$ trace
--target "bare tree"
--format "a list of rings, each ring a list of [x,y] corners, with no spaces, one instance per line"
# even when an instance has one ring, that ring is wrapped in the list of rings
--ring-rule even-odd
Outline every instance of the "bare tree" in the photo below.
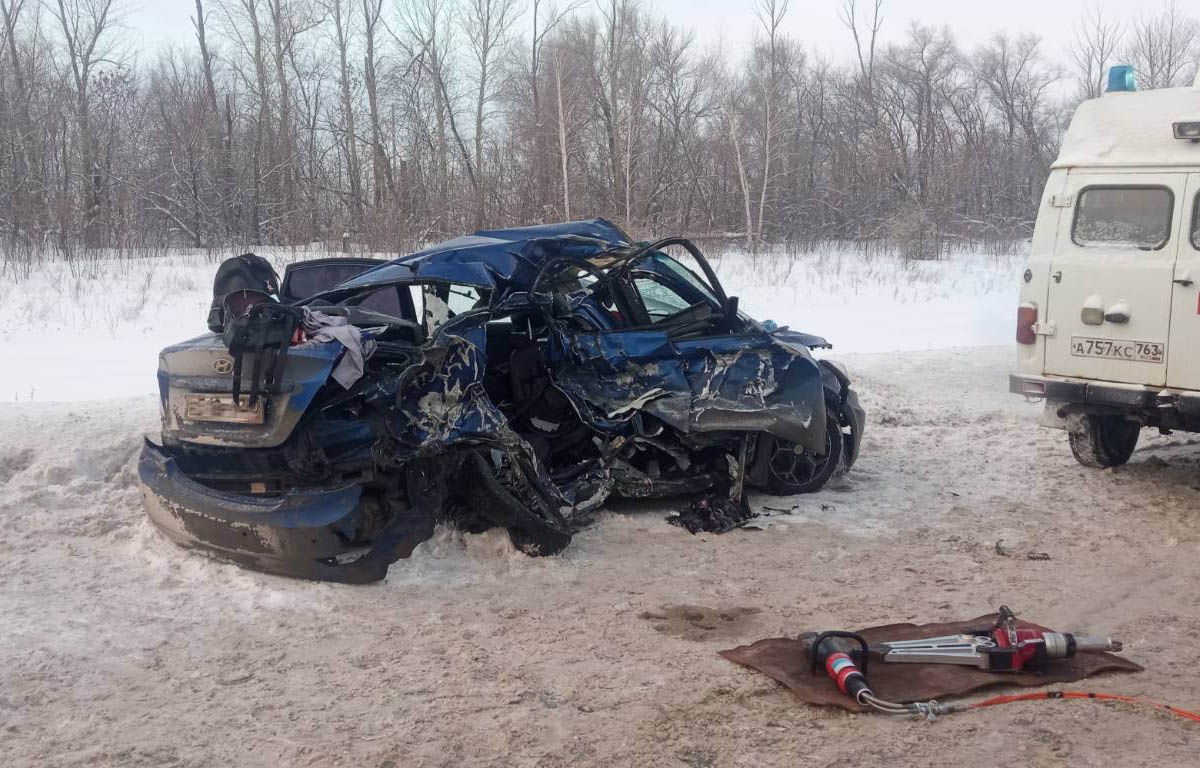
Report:
[[[434,162],[433,185],[435,192],[432,202],[434,210],[443,211],[449,203],[450,171],[450,140],[453,103],[449,95],[449,63],[445,55],[451,46],[451,0],[412,0],[401,6],[400,33],[393,36],[409,58],[424,76],[431,92],[434,121]],[[473,187],[478,183],[472,174],[471,178]]]
[[[357,230],[362,228],[364,207],[361,170],[358,149],[358,139],[355,124],[355,114],[349,62],[350,41],[352,17],[346,13],[347,9],[345,0],[327,0],[325,11],[333,21],[338,60],[338,79],[343,133],[342,142],[346,156],[349,181],[350,209],[352,226]]]
[[[1073,41],[1068,50],[1080,98],[1087,99],[1095,98],[1103,94],[1106,73],[1123,43],[1123,34],[1120,22],[1106,17],[1101,7],[1097,5],[1085,12],[1075,32]]]
[[[10,113],[11,125],[10,134],[13,147],[13,179],[9,186],[10,200],[9,225],[14,238],[23,238],[28,234],[25,230],[35,225],[39,228],[44,227],[44,197],[32,178],[33,160],[31,145],[34,139],[30,105],[31,91],[25,58],[19,50],[18,26],[25,8],[24,0],[0,0],[0,13],[3,17],[4,44],[0,59],[7,53],[9,68],[12,74],[12,91],[6,111]]]
[[[233,172],[233,121],[226,95],[226,119],[222,121],[213,63],[214,57],[209,47],[207,33],[208,23],[202,0],[195,0],[196,12],[193,23],[201,56],[201,62],[208,107],[202,118],[205,124],[213,127],[220,153],[219,184],[220,205],[222,210],[223,226],[227,233],[235,231],[237,226],[237,218],[234,200],[236,183]]]
[[[775,150],[774,144],[777,130],[776,102],[779,98],[782,64],[782,44],[780,28],[788,9],[788,0],[758,0],[755,11],[761,30],[766,35],[765,52],[767,59],[767,71],[765,81],[761,86],[763,94],[762,151],[762,175],[758,206],[757,239],[763,240],[767,194],[771,180],[771,166]]]
[[[477,84],[474,108],[473,162],[475,175],[479,178],[474,202],[476,226],[482,226],[486,218],[485,198],[481,191],[488,178],[484,165],[485,134],[495,89],[495,61],[499,48],[504,45],[517,18],[517,5],[515,0],[469,0],[462,22],[465,34],[476,66]]]
[[[744,210],[744,230],[746,243],[749,248],[753,249],[755,245],[755,234],[754,221],[751,211],[751,190],[740,140],[741,133],[737,117],[739,110],[735,102],[736,96],[731,92],[725,111],[725,118],[729,139],[734,151],[738,179]]]
[[[594,68],[596,101],[604,127],[606,157],[609,174],[609,203],[613,211],[624,210],[624,219],[628,220],[631,206],[629,179],[632,171],[628,149],[625,145],[632,129],[633,92],[636,87],[632,80],[629,65],[635,61],[638,52],[633,36],[636,23],[636,7],[632,0],[608,0],[600,9],[601,19],[600,59]]]
[[[369,121],[371,128],[371,145],[373,196],[373,204],[377,207],[394,194],[394,183],[391,165],[384,143],[378,89],[376,42],[376,31],[381,21],[383,0],[362,0],[363,34],[365,43],[364,64],[364,86],[368,100]]]
[[[562,196],[562,210],[564,219],[571,219],[571,208],[569,163],[570,149],[568,138],[573,116],[573,99],[568,95],[564,96],[564,89],[567,76],[565,72],[567,57],[561,47],[556,47],[552,53],[552,59],[555,89],[557,134],[560,165]]]
[[[84,241],[90,248],[101,245],[100,216],[104,185],[104,179],[98,156],[98,137],[93,131],[91,119],[91,90],[96,67],[102,64],[116,65],[119,60],[119,52],[111,33],[113,26],[120,21],[113,0],[56,0],[55,13],[60,25],[74,89],[75,103],[75,117],[78,135],[80,176],[84,186]]]
[[[562,10],[543,0],[530,0],[529,6],[531,15],[528,68],[525,74],[528,80],[530,113],[534,121],[529,141],[530,168],[529,177],[534,180],[535,194],[541,194],[537,183],[543,178],[542,159],[546,153],[546,147],[542,121],[543,109],[541,98],[541,84],[543,47],[547,39],[559,26],[566,19],[584,4],[585,0],[573,0]]]
[[[1200,26],[1195,19],[1186,16],[1175,0],[1167,0],[1157,16],[1149,16],[1142,13],[1132,23],[1128,31],[1126,55],[1137,71],[1140,86],[1151,89],[1185,85],[1196,66],[1196,49],[1200,36]]]
[[[288,76],[288,67],[297,38],[317,23],[302,0],[266,0],[272,34],[272,57],[278,98],[277,105],[277,127],[278,163],[282,187],[280,219],[280,228],[286,238],[293,241],[296,236],[293,219],[297,209],[297,151],[292,103],[291,81]]]
[[[867,17],[861,31],[856,0],[845,0],[839,14],[842,23],[851,31],[860,74],[863,78],[869,99],[873,89],[875,63],[878,35],[882,27],[883,18],[882,16],[883,0],[874,0],[871,15]]]
[[[976,54],[976,75],[992,104],[1001,114],[1005,127],[1004,142],[1005,158],[997,173],[1012,177],[1004,185],[1009,193],[1029,202],[1040,195],[1049,147],[1047,141],[1049,129],[1043,118],[1047,113],[1047,92],[1058,78],[1058,71],[1043,62],[1040,50],[1040,40],[1034,35],[1025,35],[1014,40],[1003,34],[998,34]],[[1010,200],[1010,205],[1020,204]]]

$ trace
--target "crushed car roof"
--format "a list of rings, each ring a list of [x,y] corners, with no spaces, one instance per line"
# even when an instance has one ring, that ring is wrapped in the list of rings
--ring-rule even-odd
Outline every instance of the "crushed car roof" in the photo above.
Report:
[[[494,230],[483,230],[438,244],[396,259],[360,275],[338,286],[337,293],[388,283],[430,279],[494,288],[525,287],[532,282],[541,266],[548,258],[560,255],[593,256],[603,251],[629,244],[631,240],[619,227],[604,219],[597,219]]]

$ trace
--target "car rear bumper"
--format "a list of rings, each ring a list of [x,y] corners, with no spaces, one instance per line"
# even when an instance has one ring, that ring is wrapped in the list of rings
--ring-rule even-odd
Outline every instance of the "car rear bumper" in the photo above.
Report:
[[[354,542],[363,516],[363,486],[353,485],[318,491],[291,491],[280,497],[255,497],[216,490],[186,477],[174,459],[148,440],[144,444],[138,467],[140,484],[148,517],[166,536],[181,546],[199,549],[257,570],[288,576],[345,583],[370,583],[384,578],[389,565],[431,535],[434,522],[419,515],[400,515],[366,545]]]

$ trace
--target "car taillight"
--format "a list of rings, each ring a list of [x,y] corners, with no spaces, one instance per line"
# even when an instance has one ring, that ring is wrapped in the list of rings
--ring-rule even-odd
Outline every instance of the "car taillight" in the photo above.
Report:
[[[1028,345],[1034,344],[1036,340],[1035,326],[1038,320],[1038,310],[1036,305],[1026,303],[1019,306],[1017,317],[1016,340],[1018,343]]]

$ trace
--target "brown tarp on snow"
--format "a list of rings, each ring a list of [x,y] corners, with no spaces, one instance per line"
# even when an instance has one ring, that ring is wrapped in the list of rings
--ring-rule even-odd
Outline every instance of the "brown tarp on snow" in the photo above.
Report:
[[[885,663],[878,655],[872,654],[868,662],[867,677],[875,694],[883,699],[903,703],[961,696],[984,688],[1008,685],[1031,687],[1075,681],[1104,672],[1137,672],[1143,670],[1139,665],[1110,653],[1081,653],[1073,658],[1049,662],[1047,673],[992,673],[972,667],[944,664]],[[816,636],[810,633],[799,638],[773,638],[721,652],[723,657],[738,664],[757,670],[788,687],[802,701],[809,704],[839,707],[856,713],[866,710],[840,691],[821,667],[814,676],[810,672],[810,660],[804,638]],[[967,628],[976,629],[994,626],[996,613],[964,621],[919,625],[905,623],[873,627],[857,631],[871,644],[956,634]],[[1047,629],[1038,625],[1018,620],[1019,628]]]

